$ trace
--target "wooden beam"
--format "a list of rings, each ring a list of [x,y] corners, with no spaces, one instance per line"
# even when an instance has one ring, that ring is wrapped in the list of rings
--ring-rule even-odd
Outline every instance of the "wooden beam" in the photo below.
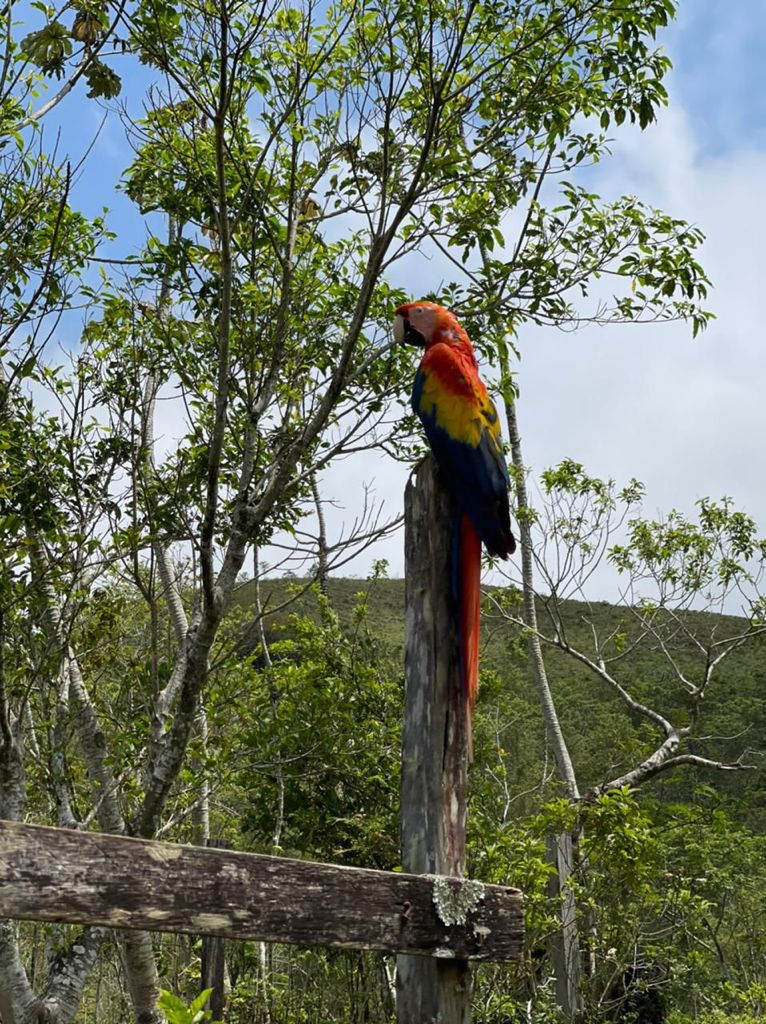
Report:
[[[522,928],[521,896],[518,890],[469,882],[329,865],[319,863],[0,821],[0,917],[101,925],[115,928],[216,935],[239,940],[253,939],[303,945],[404,952],[432,957],[506,961],[519,958]],[[464,907],[463,921],[450,924]]]

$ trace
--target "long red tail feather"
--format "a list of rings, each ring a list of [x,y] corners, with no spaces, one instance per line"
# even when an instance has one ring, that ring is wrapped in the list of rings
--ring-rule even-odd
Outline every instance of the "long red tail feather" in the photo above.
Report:
[[[469,727],[478,688],[478,676],[480,619],[481,539],[467,516],[463,514],[461,518],[458,558],[458,583],[460,644],[462,677],[468,704]]]

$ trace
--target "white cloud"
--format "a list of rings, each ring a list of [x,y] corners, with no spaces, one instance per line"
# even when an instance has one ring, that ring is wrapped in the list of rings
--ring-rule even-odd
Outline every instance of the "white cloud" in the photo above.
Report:
[[[677,103],[661,114],[659,123],[646,132],[622,130],[613,145],[613,158],[593,169],[593,187],[608,199],[625,192],[699,225],[708,236],[700,259],[714,283],[708,305],[718,316],[706,333],[692,341],[690,328],[683,324],[588,328],[574,335],[529,327],[522,332],[519,412],[527,462],[537,471],[570,456],[584,463],[589,472],[623,481],[636,476],[647,484],[646,512],[653,515],[675,507],[690,513],[699,497],[731,495],[739,506],[766,524],[766,481],[761,469],[766,428],[766,360],[761,311],[764,289],[761,241],[766,235],[766,211],[759,199],[766,176],[766,153],[747,149],[706,157],[682,108]],[[403,489],[403,472],[382,460],[376,467],[365,457],[364,476],[374,476],[391,503]],[[403,573],[402,541],[386,543],[385,552],[394,574]],[[376,553],[369,553],[353,566],[362,574]],[[349,504],[349,475],[348,463],[342,471],[342,486]],[[432,279],[436,268],[427,263],[422,277]],[[332,471],[326,480],[329,493],[336,484]],[[614,597],[612,590],[593,597]],[[415,292],[429,285],[418,282]]]
[[[622,191],[639,193],[646,200],[699,224],[708,235],[701,259],[715,285],[708,303],[719,318],[694,342],[685,324],[586,330],[573,337],[532,330],[524,333],[522,375],[524,418],[531,417],[538,455],[544,457],[558,448],[586,462],[595,457],[599,471],[619,475],[644,475],[658,506],[687,505],[698,495],[728,493],[764,508],[766,493],[754,479],[766,414],[759,395],[766,370],[766,349],[761,342],[759,241],[766,226],[766,214],[755,200],[766,172],[766,154],[743,152],[705,161],[697,158],[684,114],[676,109],[642,137],[621,139],[615,154],[624,175]],[[558,406],[553,416],[538,413],[549,406],[546,395]]]

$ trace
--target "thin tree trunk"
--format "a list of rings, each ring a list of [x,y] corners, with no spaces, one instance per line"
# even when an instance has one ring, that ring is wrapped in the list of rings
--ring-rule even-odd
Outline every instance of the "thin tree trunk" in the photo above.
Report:
[[[317,517],[318,528],[317,545],[317,579],[320,591],[324,596],[328,598],[328,555],[326,522],[320,494],[317,482],[316,473],[312,473],[310,477],[310,484]]]
[[[108,929],[100,927],[85,928],[78,936],[71,940],[67,949],[57,955],[51,967],[51,980],[41,1001],[47,1015],[42,1019],[59,1024],[70,1024],[75,1018],[86,982],[98,957],[101,946],[108,934]]]
[[[14,922],[6,919],[0,921],[0,1019],[3,1024],[23,1024],[30,1019],[32,1009],[37,1000],[20,957]]]
[[[127,985],[134,1010],[136,1024],[163,1024],[164,1019],[157,1006],[157,1000],[159,993],[159,983],[154,952],[150,935],[146,932],[136,931],[122,931],[121,936],[121,944]]]
[[[556,763],[559,777],[564,784],[567,795],[571,800],[579,799],[579,791],[573,766],[565,739],[561,729],[546,671],[540,639],[537,633],[538,625],[535,599],[531,528],[531,513],[526,484],[526,472],[524,464],[515,402],[505,399],[506,418],[511,446],[516,498],[516,515],[520,536],[524,617],[527,626],[526,643],[530,661],[541,704],[546,732]]]
[[[516,515],[520,536],[523,602],[527,650],[541,705],[548,742],[553,752],[559,777],[570,800],[577,801],[580,795],[573,765],[558,717],[548,679],[539,635],[535,598],[531,527],[532,518],[526,483],[526,469],[524,463],[515,402],[506,397],[505,407],[514,471]],[[561,929],[553,940],[551,949],[556,988],[556,1002],[568,1019],[574,1020],[581,1008],[580,985],[581,977],[580,948],[576,917],[576,901],[568,881],[574,865],[573,836],[569,833],[561,833],[549,838],[548,854],[556,872],[552,884],[561,901],[560,910]],[[508,379],[508,368],[506,364],[501,370]]]
[[[256,544],[253,549],[253,568],[254,600],[257,628],[270,699],[272,724],[276,721],[279,705],[279,694],[277,690],[273,672],[273,664],[265,629],[260,587],[259,549]],[[281,847],[281,837],[284,821],[285,784],[281,753],[277,750],[276,755],[275,778],[277,791],[274,829],[272,833],[271,852],[276,855]],[[259,942],[259,963],[264,1015],[264,1024],[272,1024],[270,981],[272,970],[272,948],[267,942]]]
[[[199,776],[197,797],[192,813],[193,835],[193,844],[201,846],[224,846],[222,842],[210,839],[210,789],[208,777],[203,768],[207,750],[208,726],[205,708],[200,704],[197,726],[202,757],[194,756],[192,763],[192,772]],[[209,988],[213,989],[208,1005],[213,1014],[213,1019],[222,1020],[223,1002],[224,951],[224,940],[218,937],[202,935],[201,939],[200,968],[201,990]],[[192,944],[183,948],[182,957],[188,963],[193,957]]]
[[[568,831],[547,837],[547,857],[556,871],[549,879],[548,894],[550,898],[561,900],[560,913],[561,929],[553,936],[551,945],[554,968],[556,1003],[570,1019],[575,1017],[580,1007],[580,977],[581,973],[579,936],[576,918],[576,902],[568,880],[574,868],[574,853],[572,836]]]
[[[192,813],[192,818],[194,833],[194,843],[201,846],[208,845],[210,838],[210,785],[208,776],[203,766],[207,757],[208,722],[205,708],[200,701],[200,707],[197,722],[197,729],[199,737],[201,758],[196,756],[192,765],[192,771],[199,775],[198,788],[198,793]]]
[[[4,1024],[24,1024],[37,1000],[19,951],[15,922],[3,918],[0,922],[0,1021]],[[23,794],[19,796],[18,777],[13,766],[14,755],[3,749],[0,767],[0,815],[11,820],[20,820],[24,802]]]

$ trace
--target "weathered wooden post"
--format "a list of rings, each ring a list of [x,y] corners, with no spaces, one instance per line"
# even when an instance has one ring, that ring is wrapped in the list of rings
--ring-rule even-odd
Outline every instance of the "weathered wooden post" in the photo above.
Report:
[[[405,711],[403,737],[401,798],[401,835],[403,871],[463,877],[465,869],[465,839],[468,754],[466,711],[459,670],[458,635],[451,595],[450,553],[456,506],[439,481],[434,459],[429,456],[412,475],[405,493],[406,640],[405,671]],[[399,1024],[467,1024],[470,1017],[470,969],[467,961],[399,956],[397,963],[397,1014]]]
[[[202,935],[200,960],[201,990],[212,989],[207,1008],[209,1009],[215,1021],[223,1020],[223,1015],[225,1000],[225,938],[218,936]],[[224,840],[207,838],[207,848],[220,849],[226,849]]]

